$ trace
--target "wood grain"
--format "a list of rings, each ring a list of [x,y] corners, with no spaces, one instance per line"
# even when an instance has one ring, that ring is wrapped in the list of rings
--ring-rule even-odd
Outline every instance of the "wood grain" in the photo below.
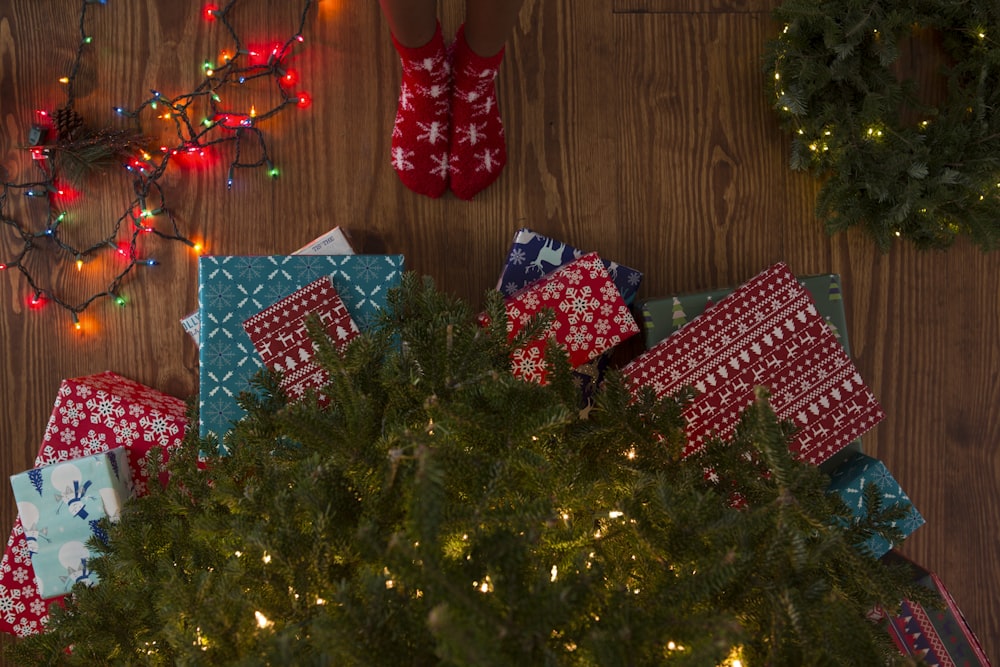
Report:
[[[801,274],[831,271],[842,274],[851,341],[861,368],[889,416],[864,442],[867,450],[885,461],[927,519],[902,550],[942,576],[994,660],[1000,650],[1000,543],[994,523],[1000,514],[1000,260],[961,243],[947,253],[918,253],[903,245],[882,256],[858,233],[829,238],[813,215],[817,183],[787,168],[788,138],[779,131],[764,96],[759,54],[775,29],[761,0],[526,0],[497,82],[511,158],[499,181],[471,202],[417,197],[401,186],[387,162],[400,70],[376,2],[321,0],[305,30],[305,44],[295,63],[314,105],[276,117],[266,127],[281,178],[239,171],[232,191],[226,190],[224,160],[168,178],[172,203],[185,230],[204,238],[211,253],[287,253],[337,224],[348,230],[362,252],[404,252],[408,267],[433,278],[440,286],[475,303],[494,285],[514,230],[526,225],[646,272],[641,295],[651,296],[739,283],[780,258]],[[196,263],[182,245],[160,242],[150,246],[162,265],[136,274],[126,285],[128,308],[100,304],[87,311],[95,329],[78,337],[58,309],[26,312],[24,283],[13,275],[0,275],[0,464],[5,475],[30,468],[61,379],[111,369],[176,396],[188,397],[197,391],[197,352],[177,321],[196,307]],[[198,80],[201,63],[226,45],[219,32],[201,18],[201,4],[164,0],[112,1],[93,10],[94,52],[79,87],[78,109],[96,125],[110,122],[112,105],[136,103],[155,86],[167,93],[190,89]],[[0,0],[0,163],[13,175],[26,166],[22,146],[35,108],[55,108],[62,100],[57,78],[70,61],[75,43],[76,3]],[[301,5],[248,0],[240,26],[258,40],[289,34]],[[121,213],[122,196],[113,183],[96,183],[80,206],[82,232]],[[462,19],[462,0],[441,0],[445,33],[452,34]],[[0,518],[12,523],[16,509],[9,493],[0,493]],[[55,280],[69,288],[76,272],[50,269]]]

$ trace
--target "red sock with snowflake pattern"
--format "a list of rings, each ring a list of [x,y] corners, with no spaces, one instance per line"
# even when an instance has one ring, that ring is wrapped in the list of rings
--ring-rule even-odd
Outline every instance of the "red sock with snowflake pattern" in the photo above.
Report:
[[[506,150],[503,126],[497,102],[495,80],[504,53],[503,49],[492,57],[482,57],[471,49],[464,38],[464,24],[456,34],[452,67],[453,75],[453,88],[451,100],[452,118],[452,132],[450,146],[451,189],[457,197],[468,200],[495,181],[506,164]]]
[[[433,37],[424,47],[406,48],[393,37],[393,43],[402,63],[402,78],[397,112],[392,135],[391,152],[392,164],[400,179],[410,190],[434,198],[440,197],[447,188],[450,126],[450,66],[446,54],[439,23]]]

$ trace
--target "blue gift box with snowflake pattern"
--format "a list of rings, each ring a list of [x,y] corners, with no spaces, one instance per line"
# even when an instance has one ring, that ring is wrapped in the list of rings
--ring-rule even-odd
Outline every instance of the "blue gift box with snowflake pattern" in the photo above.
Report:
[[[363,332],[373,327],[380,309],[385,307],[388,290],[399,284],[403,270],[403,255],[287,255],[283,256],[203,256],[199,258],[199,310],[201,323],[200,368],[200,435],[214,434],[220,438],[246,413],[236,404],[239,393],[252,391],[250,381],[265,366],[243,327],[243,322],[321,277],[329,276],[355,324]]]
[[[511,295],[564,265],[586,254],[570,245],[534,232],[527,228],[523,228],[516,233],[505,264],[497,284],[497,289],[507,296]],[[643,274],[636,270],[602,258],[610,277],[627,305],[633,302],[642,280]]]
[[[840,464],[831,476],[828,492],[839,494],[851,510],[857,522],[868,516],[869,510],[864,491],[867,484],[875,484],[884,509],[899,507],[907,511],[904,518],[891,523],[905,538],[926,522],[882,461],[861,453],[856,453]],[[877,558],[883,556],[895,545],[882,534],[871,534],[864,544],[864,548]]]
[[[39,593],[44,599],[66,595],[75,584],[95,585],[99,578],[90,569],[91,550],[88,543],[93,536],[106,541],[107,537],[99,522],[104,517],[117,522],[122,506],[133,493],[132,478],[125,447],[118,447],[101,453],[37,468],[10,477],[11,483],[29,551]]]

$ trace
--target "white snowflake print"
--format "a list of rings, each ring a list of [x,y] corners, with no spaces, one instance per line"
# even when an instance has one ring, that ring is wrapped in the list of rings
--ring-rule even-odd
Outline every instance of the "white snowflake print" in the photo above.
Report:
[[[548,281],[541,289],[543,300],[547,301],[560,299],[562,294],[562,285],[555,281]]]
[[[14,633],[19,637],[25,637],[39,633],[38,623],[35,621],[30,621],[26,618],[22,617],[13,628]]]
[[[443,123],[437,121],[433,121],[429,123],[418,122],[416,123],[422,132],[416,138],[421,141],[426,141],[432,145],[436,145],[439,142],[447,142],[446,129]]]
[[[0,571],[5,575],[12,571],[12,566],[6,556],[0,563]]]
[[[474,146],[481,141],[485,140],[485,136],[484,132],[486,124],[469,123],[468,125],[455,128],[459,136],[458,143],[462,144],[467,143],[471,146]]]
[[[80,440],[84,447],[84,455],[87,456],[105,451],[107,450],[106,433],[97,433],[91,429],[86,436]]]
[[[43,599],[35,597],[31,602],[29,606],[31,613],[37,616],[42,616],[47,611],[46,605]]]
[[[475,109],[475,113],[480,116],[490,116],[494,109],[496,103],[494,97],[491,95],[485,97],[479,105]]]
[[[628,312],[627,310],[619,310],[615,315],[613,319],[614,323],[618,325],[623,331],[628,332],[637,331],[637,326],[634,320]]]
[[[600,310],[602,317],[610,317],[614,311],[614,307],[610,303],[604,302],[601,306]]]
[[[136,424],[126,419],[121,419],[116,425],[113,430],[118,444],[128,447],[132,445],[139,437],[139,432]]]
[[[146,411],[146,407],[141,404],[137,403],[130,403],[128,407],[128,412],[130,416],[135,417],[141,417]]]
[[[521,286],[513,282],[509,282],[504,286],[503,291],[508,295],[512,295],[516,293],[521,287]]]
[[[541,383],[543,379],[546,367],[546,363],[542,357],[542,350],[539,346],[533,345],[526,348],[522,348],[515,350],[512,354],[512,369],[514,374],[529,382],[536,382]]]
[[[591,287],[586,285],[579,288],[569,287],[566,291],[566,297],[559,305],[559,309],[567,315],[567,320],[572,326],[581,322],[589,323],[593,321],[594,311],[600,306],[600,301],[592,295]]]
[[[637,272],[630,272],[628,276],[627,281],[630,286],[636,286],[640,284],[641,280],[641,275]]]
[[[27,580],[29,576],[27,570],[22,567],[15,569],[12,574],[13,579],[18,583],[22,584]]]
[[[500,151],[497,148],[492,150],[487,148],[482,153],[475,156],[478,161],[476,172],[483,171],[490,173],[501,167],[498,159]]]
[[[394,138],[401,138],[403,135],[402,125],[404,121],[403,115],[397,115],[393,125],[392,136]]]
[[[404,81],[401,85],[399,100],[399,109],[408,111],[413,109],[411,102],[412,94],[409,88]]]
[[[526,254],[524,250],[520,248],[514,248],[510,253],[509,258],[509,262],[515,266],[519,266],[523,264],[526,259]]]
[[[441,179],[445,179],[449,172],[449,156],[446,152],[438,156],[431,156],[434,166],[430,172],[432,175]]]
[[[59,409],[62,423],[66,425],[78,426],[80,422],[86,418],[86,411],[83,404],[75,402],[71,400],[67,400],[65,404]]]
[[[586,350],[594,337],[592,333],[590,333],[589,328],[584,325],[571,325],[566,339],[566,343],[572,351]]]
[[[60,440],[63,445],[67,445],[75,440],[75,435],[73,431],[69,429],[64,429],[60,431]]]
[[[79,384],[76,388],[76,393],[81,399],[85,399],[92,395],[93,391],[90,387],[85,384]]]
[[[30,557],[30,550],[26,541],[21,540],[11,546],[11,553],[15,563],[24,564],[28,564]],[[6,561],[4,563],[6,566]]]
[[[583,280],[582,272],[575,268],[571,268],[567,267],[562,270],[560,274],[569,285],[579,285]]]
[[[604,336],[610,332],[611,328],[611,324],[605,319],[598,319],[594,324],[595,332],[601,336]]]
[[[397,171],[405,171],[414,169],[414,165],[408,160],[414,156],[414,151],[406,151],[401,147],[393,147],[391,155],[393,168]]]
[[[91,411],[90,420],[92,424],[103,424],[109,428],[113,428],[116,420],[124,416],[125,410],[119,404],[119,399],[104,392],[99,392],[95,398],[89,399],[86,403],[86,407]]]
[[[156,442],[161,445],[167,445],[172,436],[176,436],[179,432],[179,427],[174,423],[169,422],[165,416],[156,412],[154,412],[148,415],[144,415],[140,420],[140,425],[145,431],[144,436],[144,440],[148,442]]]
[[[614,284],[610,282],[605,282],[601,288],[601,295],[604,301],[615,302],[620,293]]]
[[[14,589],[9,589],[4,585],[0,584],[0,615],[9,623],[14,623],[15,614],[24,612],[24,606],[20,599],[21,594],[20,590]]]
[[[419,94],[432,100],[436,100],[446,98],[448,93],[448,87],[444,84],[434,84],[430,86],[419,86]]]
[[[522,302],[525,308],[534,311],[540,308],[541,304],[539,296],[534,292],[529,292],[523,295]]]

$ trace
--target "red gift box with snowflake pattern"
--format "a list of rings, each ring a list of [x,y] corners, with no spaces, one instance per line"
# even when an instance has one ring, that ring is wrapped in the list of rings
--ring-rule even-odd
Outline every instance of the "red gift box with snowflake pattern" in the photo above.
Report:
[[[718,303],[627,365],[622,374],[633,383],[633,389],[650,386],[658,397],[672,395],[685,386],[692,386],[698,394],[685,408],[687,443],[683,454],[689,455],[703,446],[706,438],[716,435],[724,440],[731,436],[742,412],[753,402],[755,386],[769,387],[771,406],[780,419],[792,422],[798,428],[790,445],[797,458],[817,466],[882,420],[885,414],[844,349],[815,307],[811,296],[783,263],[776,263],[750,280]]]
[[[137,496],[146,493],[150,482],[143,460],[152,451],[159,451],[164,460],[169,450],[181,444],[187,426],[186,406],[183,400],[168,396],[142,384],[108,371],[98,374],[62,381],[34,466],[38,467],[101,453],[120,446],[126,447]],[[0,630],[20,637],[43,632],[49,606],[63,598],[42,599],[36,586],[28,546],[22,525],[18,518],[11,533],[0,566]]]
[[[512,355],[512,369],[515,375],[529,381],[545,384],[547,372],[544,350],[547,340],[552,339],[567,351],[570,365],[575,368],[584,364],[638,332],[639,328],[597,253],[589,253],[575,260],[505,299],[508,337],[512,339],[534,318],[547,309],[554,313],[554,319],[542,335],[517,348]]]

